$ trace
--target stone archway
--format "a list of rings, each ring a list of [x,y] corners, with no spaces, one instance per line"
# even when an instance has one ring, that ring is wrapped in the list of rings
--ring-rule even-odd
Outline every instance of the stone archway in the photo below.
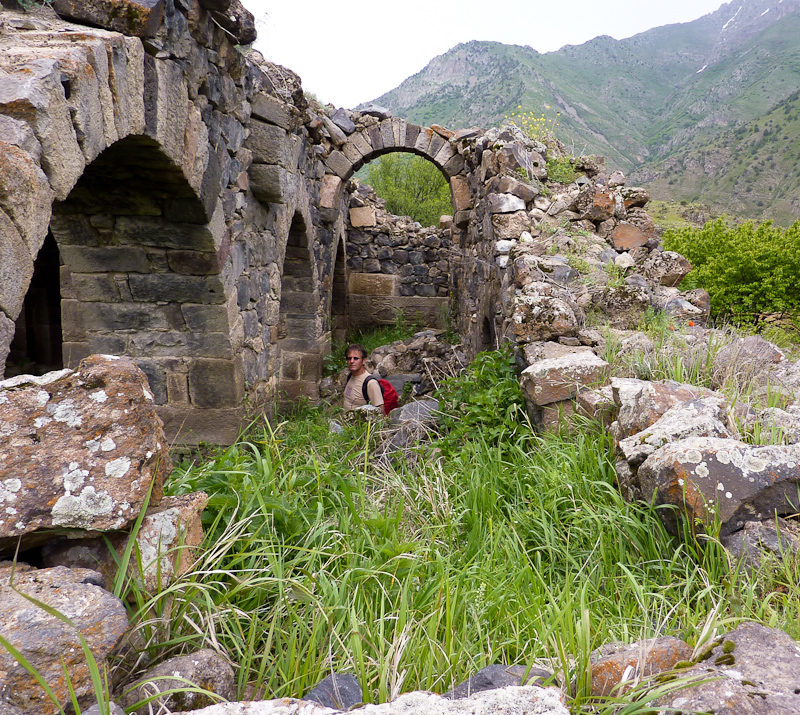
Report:
[[[319,381],[322,375],[322,359],[324,351],[321,318],[319,311],[321,300],[313,257],[310,226],[300,212],[296,212],[293,216],[287,239],[281,284],[280,315],[278,334],[280,349],[279,388],[281,403],[286,404],[305,396],[315,403],[319,398]]]
[[[340,344],[345,341],[348,327],[348,302],[346,256],[346,250],[344,238],[338,242],[334,265],[331,296],[331,321],[330,325],[332,342]]]

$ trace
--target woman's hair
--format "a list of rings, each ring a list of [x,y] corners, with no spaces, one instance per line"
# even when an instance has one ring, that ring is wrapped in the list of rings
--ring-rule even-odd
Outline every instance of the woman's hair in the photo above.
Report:
[[[346,348],[345,353],[345,357],[352,351],[358,351],[362,359],[366,359],[368,354],[366,349],[363,345],[359,344],[351,344]]]

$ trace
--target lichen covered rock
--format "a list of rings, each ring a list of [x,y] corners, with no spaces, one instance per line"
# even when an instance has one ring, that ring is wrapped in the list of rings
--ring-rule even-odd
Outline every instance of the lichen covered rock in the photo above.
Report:
[[[9,550],[21,536],[25,547],[41,543],[45,532],[56,530],[109,530],[122,528],[137,517],[150,491],[153,504],[160,500],[162,481],[172,468],[164,432],[145,375],[130,359],[96,355],[83,359],[77,371],[65,370],[40,377],[21,376],[0,382],[0,540],[0,551]]]

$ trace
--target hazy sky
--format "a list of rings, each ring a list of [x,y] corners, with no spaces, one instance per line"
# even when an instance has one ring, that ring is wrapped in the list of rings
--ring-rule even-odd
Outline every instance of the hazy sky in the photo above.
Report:
[[[260,34],[255,46],[270,60],[294,70],[302,77],[304,89],[315,93],[321,101],[351,108],[393,89],[407,77],[421,70],[431,59],[459,43],[474,40],[492,40],[509,44],[528,45],[542,53],[556,50],[567,44],[581,44],[601,34],[620,39],[663,25],[691,21],[721,7],[720,0],[529,0],[458,0],[451,2],[424,0],[369,0],[342,2],[327,0],[243,0],[244,5],[255,15]]]

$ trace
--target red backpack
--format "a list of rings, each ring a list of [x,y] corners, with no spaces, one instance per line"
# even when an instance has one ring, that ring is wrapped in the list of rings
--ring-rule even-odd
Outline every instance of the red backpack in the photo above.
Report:
[[[368,384],[370,380],[376,380],[379,384],[384,401],[383,406],[384,415],[388,415],[390,411],[398,407],[399,403],[399,396],[396,390],[388,380],[376,377],[372,375],[368,375],[365,379],[362,385],[362,396],[368,405],[370,402],[368,394]],[[349,374],[347,380],[349,381],[350,377]]]

